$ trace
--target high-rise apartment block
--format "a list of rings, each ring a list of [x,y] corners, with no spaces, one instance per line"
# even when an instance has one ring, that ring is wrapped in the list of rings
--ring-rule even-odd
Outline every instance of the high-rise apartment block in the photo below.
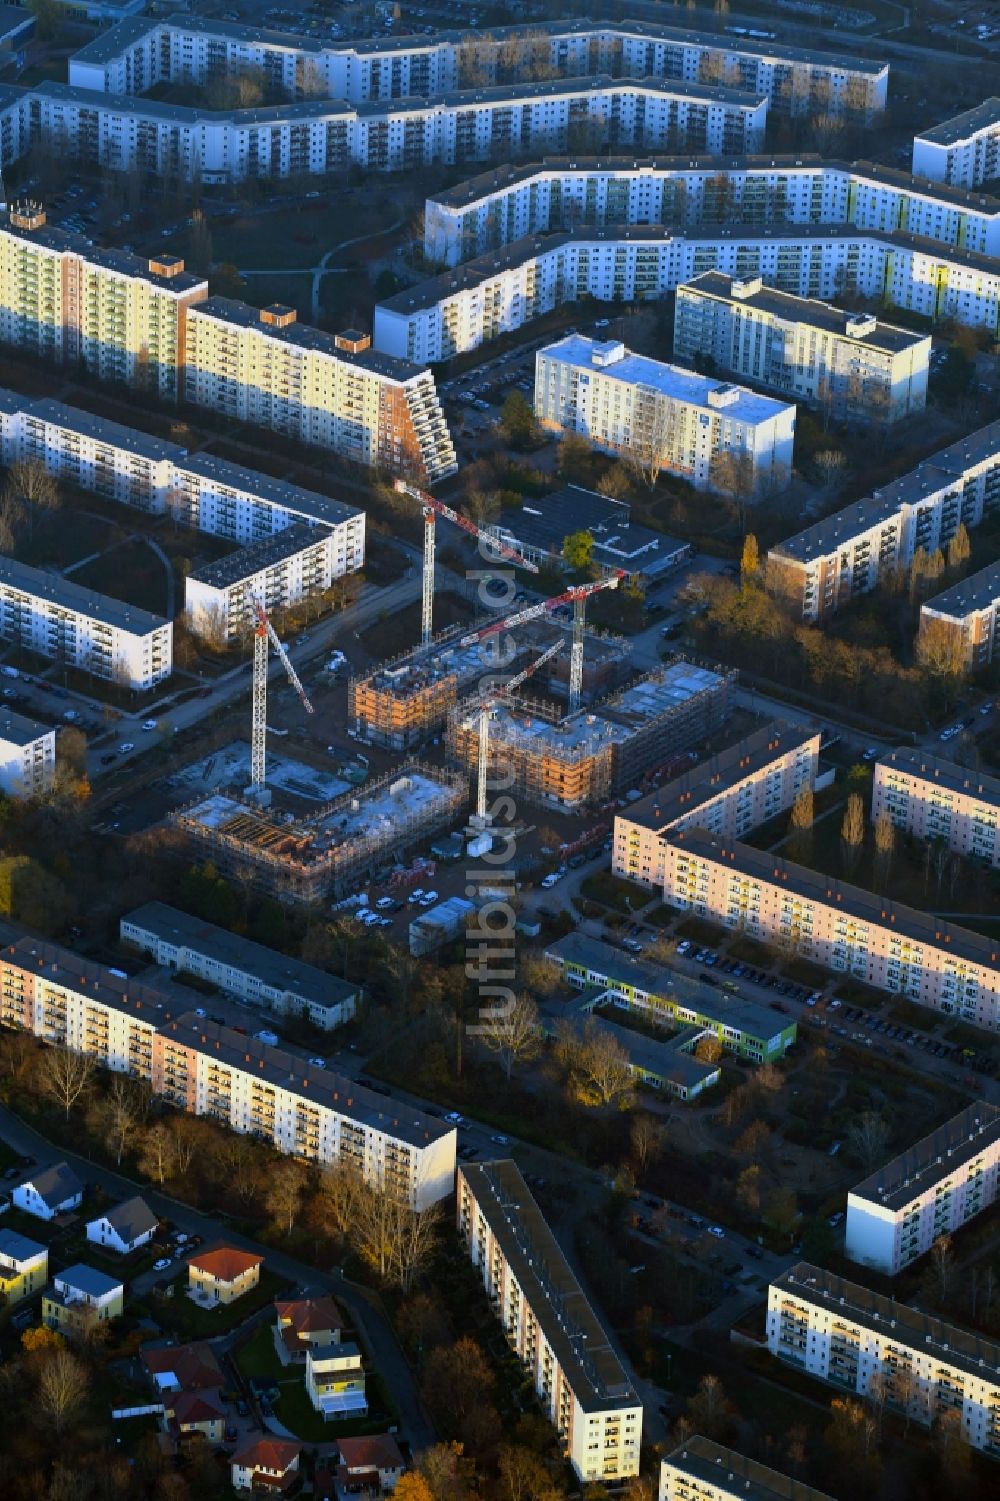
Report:
[[[968,672],[975,672],[991,663],[994,656],[1000,612],[1000,564],[992,563],[922,603],[920,613],[919,634],[927,640],[937,635],[946,658]]]
[[[11,797],[28,797],[42,795],[50,790],[54,781],[56,762],[56,731],[4,707],[0,712],[0,791]]]
[[[582,435],[597,448],[648,465],[653,473],[661,469],[684,477],[697,489],[727,488],[718,463],[727,454],[746,468],[741,491],[747,498],[769,483],[782,484],[791,473],[796,408],[743,388],[632,353],[619,341],[598,342],[575,333],[536,352],[534,415],[546,430]]]
[[[913,836],[928,841],[940,841],[957,853],[994,866],[1000,864],[1000,840],[997,835],[1000,818],[1000,780],[936,757],[916,748],[902,747],[881,755],[874,767],[871,818],[874,823],[884,812],[896,827]]]
[[[639,1398],[607,1334],[594,1313],[514,1161],[504,1160],[460,1166],[457,1185],[457,1227],[514,1351],[524,1366],[547,1417],[558,1431],[565,1455],[581,1482],[616,1483],[638,1474],[643,1412]]]
[[[692,1435],[661,1461],[658,1501],[833,1501],[830,1497],[796,1479],[778,1472],[759,1462],[700,1435]]]
[[[912,159],[913,173],[950,185],[973,189],[1000,176],[1000,98],[992,97],[978,105],[914,137]]]
[[[949,1121],[875,1171],[848,1193],[844,1254],[851,1260],[887,1276],[894,1276],[930,1250],[935,1241],[966,1224],[996,1201],[1000,1163],[1000,1108],[981,1100],[966,1107]]]
[[[845,312],[829,304],[764,287],[761,277],[741,278],[712,271],[678,287],[675,300],[674,355],[680,360],[758,384],[819,408],[825,416],[857,426],[891,424],[925,408],[931,344],[931,337],[887,324],[870,313]]]
[[[961,524],[972,529],[1000,506],[1000,423],[995,422],[961,438],[873,494],[817,522],[769,550],[767,558],[767,586],[805,621],[818,621],[860,595],[876,588],[895,569],[908,569],[918,548],[929,554],[946,546]]]

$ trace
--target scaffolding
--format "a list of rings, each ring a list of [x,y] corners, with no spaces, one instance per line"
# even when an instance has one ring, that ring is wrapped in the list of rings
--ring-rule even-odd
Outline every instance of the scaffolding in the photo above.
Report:
[[[714,670],[678,658],[610,696],[596,708],[560,718],[558,710],[542,700],[517,697],[508,705],[497,705],[491,725],[488,773],[490,780],[543,807],[565,812],[601,807],[640,781],[645,772],[671,755],[690,748],[721,728],[728,716],[735,673],[725,668]],[[474,706],[467,702],[458,704],[448,717],[447,744],[450,759],[471,770],[478,765],[479,740],[470,718]]]
[[[224,794],[214,794],[187,805],[171,815],[171,826],[224,873],[253,883],[254,887],[282,901],[309,904],[350,894],[362,881],[420,841],[460,820],[469,799],[469,781],[465,775],[412,761],[365,786],[364,790],[347,793],[306,817],[257,808]]]

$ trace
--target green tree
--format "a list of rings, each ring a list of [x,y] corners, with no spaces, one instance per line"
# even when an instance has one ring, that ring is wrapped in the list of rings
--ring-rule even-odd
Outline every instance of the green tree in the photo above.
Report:
[[[562,550],[562,557],[567,566],[574,571],[583,571],[592,567],[594,540],[590,531],[582,530],[566,536],[563,541]]]
[[[534,442],[537,431],[536,420],[532,406],[521,392],[515,389],[510,392],[504,402],[500,418],[500,430],[506,442],[516,448],[526,448]]]
[[[60,30],[65,12],[57,0],[27,0],[27,8],[36,20],[37,33],[41,40],[49,42],[55,39]]]

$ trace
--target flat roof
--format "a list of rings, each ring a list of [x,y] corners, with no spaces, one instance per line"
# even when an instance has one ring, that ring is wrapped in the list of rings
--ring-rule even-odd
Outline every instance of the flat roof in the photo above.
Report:
[[[627,955],[610,944],[574,930],[548,946],[546,953],[563,966],[579,966],[599,975],[612,984],[639,990],[654,998],[664,1000],[716,1023],[730,1027],[758,1041],[767,1042],[795,1025],[794,1020],[761,1005],[708,985],[667,967]]]
[[[680,707],[702,693],[715,691],[726,684],[727,676],[681,657],[650,671],[613,695],[600,706],[600,714],[635,729],[656,718]]]
[[[0,1260],[5,1259],[16,1262],[22,1262],[47,1253],[48,1249],[47,1245],[37,1242],[18,1232],[4,1228],[0,1230]]]
[[[606,989],[595,985],[549,1013],[556,1020],[566,1020],[581,1030],[588,1021],[623,1049],[631,1066],[653,1076],[688,1087],[695,1087],[719,1072],[718,1064],[701,1062],[691,1050],[705,1029],[694,1025],[681,1025],[679,1029],[664,1032],[662,1038],[652,1038],[596,1011],[599,1005],[615,1005]]]
[[[568,1262],[515,1163],[510,1158],[490,1162],[458,1165],[459,1179],[464,1178],[497,1242],[573,1393],[585,1412],[642,1406],[605,1330],[584,1294]]]
[[[704,1495],[711,1488],[745,1501],[832,1501],[832,1498],[797,1479],[778,1472],[759,1462],[700,1435],[693,1435],[663,1458],[663,1464],[705,1487]]]
[[[822,558],[873,528],[889,520],[905,507],[918,504],[929,497],[960,483],[968,471],[995,458],[1000,452],[1000,420],[968,434],[920,463],[916,468],[866,497],[818,521],[770,549],[770,553],[780,558],[807,564]]]
[[[908,1305],[874,1292],[809,1263],[801,1262],[771,1280],[771,1288],[784,1291],[846,1321],[855,1323],[876,1333],[930,1354],[942,1364],[950,1365],[995,1386],[1000,1376],[1000,1344],[956,1325],[947,1323]]]
[[[330,526],[336,526],[363,515],[363,509],[346,502],[312,491],[282,479],[274,478],[260,471],[250,469],[210,454],[200,452],[184,458],[182,466],[184,471],[211,481],[221,487],[248,494],[269,504],[305,516]]]
[[[867,314],[844,310],[816,299],[806,298],[762,285],[749,294],[734,293],[734,288],[761,278],[732,276],[712,269],[677,287],[677,297],[690,292],[730,303],[734,307],[748,307],[782,320],[815,328],[868,347],[896,354],[919,344],[931,345],[931,336],[895,326]]]
[[[61,255],[72,254],[87,263],[128,278],[140,279],[173,296],[181,296],[199,288],[207,288],[207,281],[186,271],[167,277],[154,272],[150,267],[157,262],[124,250],[98,247],[83,235],[45,222],[35,229],[13,224],[9,207],[0,216],[0,231],[14,238]],[[77,90],[92,102],[107,97],[88,91]],[[66,86],[44,85],[46,89]]]
[[[902,746],[879,756],[875,767],[895,768],[930,785],[965,794],[1000,806],[1000,779],[956,764],[914,747]]]
[[[8,943],[0,952],[0,962],[17,967],[38,977],[39,981],[57,987],[64,987],[92,998],[101,1005],[125,1013],[153,1029],[190,1008],[190,993],[163,981],[155,985],[121,974],[50,942],[24,935]]]
[[[20,746],[30,745],[40,738],[55,732],[53,727],[43,725],[25,716],[3,707],[0,711],[0,741]]]
[[[343,364],[402,383],[421,375],[426,368],[397,357],[379,353],[371,349],[356,353],[338,347],[334,336],[297,320],[284,326],[262,322],[260,309],[237,300],[216,296],[197,303],[188,309],[188,318],[205,317],[252,330],[264,337],[330,357]]]
[[[161,941],[184,946],[228,965],[237,971],[255,976],[270,986],[328,1007],[336,1006],[356,996],[359,987],[303,961],[279,953],[248,938],[194,917],[164,903],[153,901],[128,913],[121,919],[121,926],[128,923],[152,933]]]
[[[961,620],[979,611],[990,609],[1000,600],[1000,562],[995,562],[960,581],[924,602],[922,608],[935,614]]]
[[[36,19],[33,13],[17,6],[0,5],[0,40],[5,41],[15,37],[23,31],[27,31],[34,26]]]
[[[701,828],[673,831],[667,837],[668,844],[682,846],[694,856],[705,858],[786,891],[793,891],[810,901],[831,907],[873,926],[888,928],[915,941],[989,969],[1000,970],[1000,946],[997,941],[961,927],[941,917],[912,908],[887,898],[737,841],[723,840]]]
[[[898,230],[887,231],[848,224],[788,224],[777,227],[716,225],[701,228],[644,224],[592,226],[580,225],[568,230],[531,234],[498,249],[490,251],[406,289],[377,304],[378,308],[402,315],[422,310],[488,283],[505,272],[572,245],[591,247],[681,242],[716,245],[723,241],[735,241],[742,246],[771,243],[858,241],[926,255],[941,263],[963,265],[998,278],[997,258]]]
[[[715,801],[757,774],[778,759],[820,739],[820,732],[778,721],[774,722],[695,766],[656,791],[621,811],[621,820],[664,834],[680,817],[688,817],[699,808]]]
[[[185,457],[187,451],[180,445],[51,398],[32,400],[20,396],[18,406],[28,420],[35,420],[73,432],[122,451],[149,459],[154,462],[171,461],[178,465]]]
[[[1000,98],[992,96],[977,105],[946,120],[928,130],[919,132],[915,137],[915,141],[925,141],[936,145],[949,146],[969,139],[983,130],[1000,127]]]
[[[124,18],[113,26],[100,33],[73,53],[70,62],[103,63],[113,61],[151,32],[158,30],[164,23],[151,16],[139,15]]]
[[[59,608],[78,613],[113,628],[138,636],[145,636],[168,626],[170,622],[165,618],[97,593],[61,576],[20,562],[10,557],[0,556],[0,586],[19,591]]]
[[[872,1173],[850,1191],[850,1198],[866,1201],[873,1206],[898,1211],[961,1168],[984,1150],[1000,1141],[1000,1108],[984,1100],[969,1105],[948,1121]]]
[[[815,154],[802,153],[793,155],[753,154],[722,158],[687,154],[672,156],[543,157],[540,161],[523,164],[504,164],[490,169],[429,197],[428,201],[458,210],[495,192],[499,192],[542,178],[606,175],[610,177],[699,174],[707,179],[732,171],[772,175],[833,175],[860,182],[884,184],[907,193],[993,216],[1000,213],[1000,200],[978,188],[972,189],[921,177],[903,169],[862,160],[851,163],[828,159]]]
[[[329,1109],[371,1129],[421,1149],[454,1133],[456,1129],[401,1102],[392,1101],[331,1070],[322,1070],[296,1056],[206,1018],[199,1018],[191,1011],[161,1027],[161,1035],[275,1087],[284,1089],[317,1106]]]
[[[632,521],[630,504],[575,485],[570,485],[546,495],[537,501],[527,500],[506,523],[495,525],[493,529],[531,548],[560,553],[563,541],[569,533],[584,529],[593,536],[595,560],[609,568],[620,567],[633,571],[654,572],[671,565],[690,545],[668,535]]]
[[[312,547],[321,546],[329,533],[325,527],[310,526],[303,522],[298,522],[270,536],[262,538],[219,559],[208,562],[191,571],[188,578],[216,589],[227,589],[246,581],[255,575]]]

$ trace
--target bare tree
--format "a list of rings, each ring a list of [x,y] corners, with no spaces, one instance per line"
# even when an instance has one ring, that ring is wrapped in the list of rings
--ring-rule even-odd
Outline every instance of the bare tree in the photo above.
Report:
[[[643,1175],[662,1155],[665,1138],[665,1125],[654,1116],[641,1111],[633,1117],[630,1129],[630,1142],[632,1157],[638,1174]]]
[[[829,493],[834,493],[842,483],[846,462],[844,453],[836,449],[826,449],[816,454],[814,462],[821,475],[824,489]]]
[[[286,1235],[290,1236],[300,1209],[308,1174],[304,1165],[292,1158],[276,1165],[270,1173],[265,1203],[267,1209],[275,1223],[284,1225]]]
[[[149,1108],[150,1091],[146,1084],[127,1075],[115,1074],[105,1096],[108,1145],[115,1154],[117,1164],[120,1165],[126,1150],[132,1139],[139,1124],[144,1120]]]
[[[63,1107],[67,1121],[73,1107],[85,1097],[93,1082],[96,1067],[93,1059],[88,1055],[60,1045],[52,1045],[41,1056],[39,1080],[42,1090]]]
[[[4,502],[12,506],[14,514],[18,507],[26,508],[30,531],[32,534],[36,511],[57,509],[61,503],[59,487],[54,475],[50,473],[41,459],[30,458],[14,462],[8,470],[4,493]]]
[[[143,1134],[139,1159],[139,1169],[162,1185],[171,1176],[175,1166],[174,1143],[172,1134],[164,1122],[156,1122]]]
[[[39,1374],[36,1402],[55,1435],[60,1436],[79,1414],[85,1402],[90,1383],[89,1373],[85,1364],[68,1348],[59,1348],[48,1354]]]
[[[851,1126],[847,1135],[852,1150],[862,1163],[867,1171],[871,1171],[885,1159],[891,1134],[889,1127],[881,1115],[874,1111],[865,1111]]]
[[[480,1013],[480,1019],[476,1030],[479,1039],[487,1050],[499,1056],[508,1083],[515,1063],[528,1061],[537,1056],[541,1048],[542,1036],[538,1008],[530,996],[520,995],[509,1005],[500,1004]]]
[[[742,531],[745,531],[747,510],[756,489],[756,477],[753,456],[744,450],[723,450],[716,454],[710,465],[709,481],[712,488],[726,497],[732,506]]]
[[[321,1190],[321,1214],[331,1230],[347,1242],[378,1276],[408,1292],[433,1255],[441,1218],[439,1206],[433,1205],[422,1211],[415,1210],[406,1195],[367,1181],[354,1169],[344,1164],[333,1164],[323,1175]]]
[[[950,1235],[944,1234],[934,1241],[930,1254],[930,1265],[936,1285],[936,1297],[942,1307],[948,1306],[955,1270],[955,1264]]]
[[[591,1016],[580,1030],[562,1023],[557,1032],[556,1056],[567,1072],[573,1093],[580,1102],[588,1106],[605,1107],[613,1105],[620,1109],[626,1109],[633,1099],[633,1087],[628,1055],[610,1032]]]

